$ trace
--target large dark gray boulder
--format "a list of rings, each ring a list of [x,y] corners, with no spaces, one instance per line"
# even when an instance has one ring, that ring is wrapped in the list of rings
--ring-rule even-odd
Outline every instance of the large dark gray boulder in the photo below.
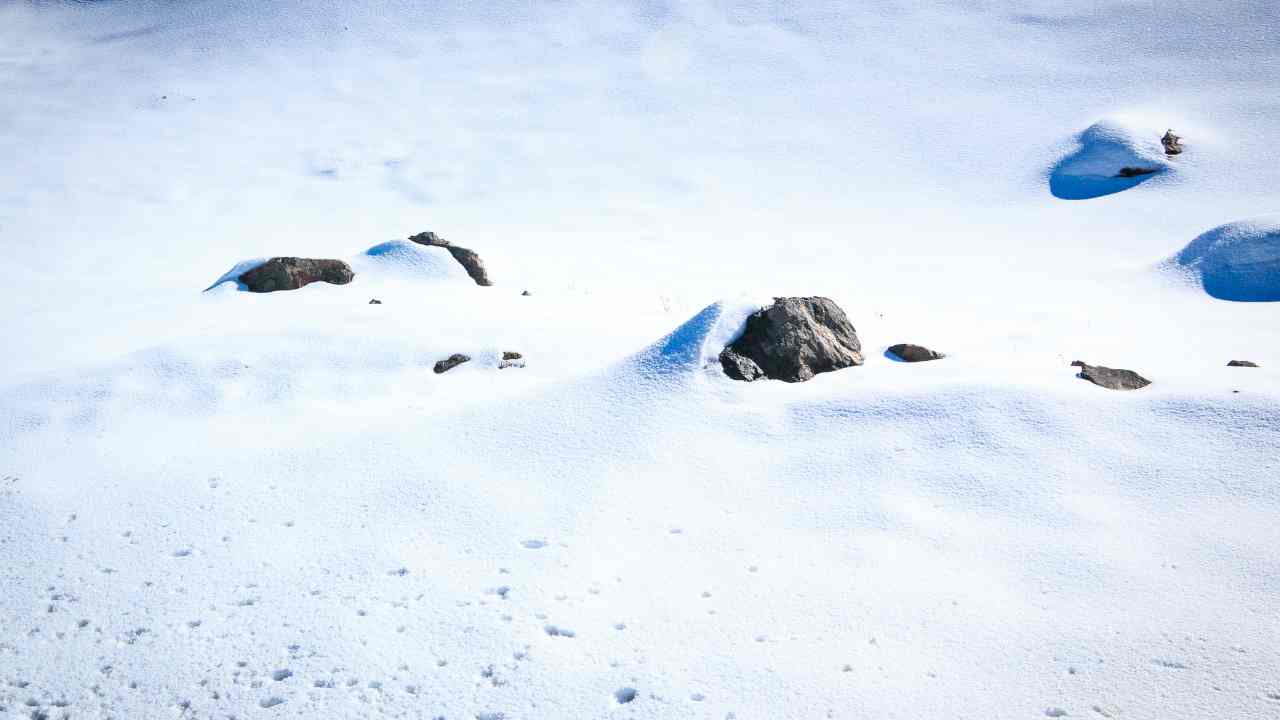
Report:
[[[1101,387],[1116,390],[1137,390],[1152,383],[1135,372],[1130,370],[1088,365],[1082,361],[1076,360],[1071,363],[1072,367],[1080,367],[1078,376]]]
[[[919,345],[905,343],[894,345],[888,348],[888,352],[898,359],[905,362],[919,362],[935,360],[945,358],[944,354]]]
[[[262,293],[298,289],[310,283],[320,281],[339,285],[349,283],[355,275],[349,265],[341,260],[288,257],[274,257],[262,264],[241,274],[237,279],[249,291]]]
[[[854,328],[841,308],[828,298],[820,297],[776,298],[773,304],[748,317],[743,335],[723,349],[719,357],[724,373],[735,380],[749,381],[764,378],[795,382],[807,381],[817,374],[863,364],[860,342]]]
[[[1255,362],[1246,360],[1232,360],[1227,363],[1227,367],[1242,367],[1255,368],[1260,367]]]
[[[461,264],[471,278],[480,286],[491,286],[492,282],[489,278],[484,264],[478,254],[469,249],[454,245],[434,232],[428,231],[410,237],[409,241],[429,246],[444,248]]]

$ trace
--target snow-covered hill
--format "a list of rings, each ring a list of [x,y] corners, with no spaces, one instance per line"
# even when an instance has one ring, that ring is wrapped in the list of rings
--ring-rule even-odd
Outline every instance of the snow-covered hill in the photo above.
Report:
[[[1273,2],[775,3],[280,3],[273,2],[0,2],[0,223],[8,291],[0,314],[0,672],[0,718],[377,718],[1262,718],[1280,713],[1280,322],[1276,213],[1280,211],[1280,18]],[[775,295],[828,295],[845,308],[868,362],[801,383],[729,381],[715,358],[752,310]],[[356,279],[266,295],[240,291],[233,279],[260,258],[284,255],[345,259]],[[1122,394],[1077,379],[1071,359],[1139,370],[1153,385]],[[403,240],[427,229],[481,254],[495,285],[478,287],[445,250]],[[882,353],[897,342],[922,342],[948,354],[939,362],[899,364]],[[454,352],[473,360],[441,375],[432,366]],[[1159,138],[1172,128],[1185,152],[1165,157]],[[508,351],[521,352],[526,367],[498,368]]]

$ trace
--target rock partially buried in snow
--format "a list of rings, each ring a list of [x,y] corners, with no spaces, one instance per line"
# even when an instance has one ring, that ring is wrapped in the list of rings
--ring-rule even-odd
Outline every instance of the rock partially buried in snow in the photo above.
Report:
[[[1260,367],[1255,362],[1244,360],[1232,360],[1227,363],[1227,367],[1240,367],[1255,368]]]
[[[888,352],[902,361],[911,363],[935,360],[945,358],[944,354],[919,345],[905,343],[894,345],[888,348]]]
[[[437,374],[442,374],[452,369],[457,366],[470,361],[472,359],[468,356],[460,353],[455,353],[446,358],[435,363],[433,370]]]
[[[524,360],[521,353],[513,351],[503,351],[502,358],[498,366],[499,370],[511,367],[521,368],[525,366]]]
[[[1116,390],[1136,390],[1151,384],[1151,382],[1133,371],[1125,369],[1117,369],[1100,366],[1093,366],[1079,360],[1071,362],[1071,366],[1080,368],[1079,377],[1089,381],[1101,387]]]
[[[1182,153],[1183,149],[1180,143],[1181,137],[1173,133],[1172,129],[1168,129],[1161,140],[1166,155],[1171,156],[1177,155]]]
[[[742,335],[723,349],[719,356],[724,373],[734,380],[750,381],[763,378],[795,382],[807,381],[817,374],[863,364],[864,360],[856,331],[841,308],[826,297],[789,297],[775,299],[773,304],[754,313],[747,320]]]
[[[373,305],[378,305],[382,304],[382,301],[378,299],[375,298],[370,300],[368,304]]]
[[[428,231],[409,237],[410,241],[424,245],[445,248],[461,264],[471,278],[480,286],[491,286],[492,282],[489,278],[484,264],[478,254],[469,249],[454,245],[434,232]]]
[[[238,279],[249,291],[262,293],[297,289],[313,282],[325,282],[340,285],[350,283],[355,274],[348,264],[340,260],[332,259],[318,259],[291,257],[275,257],[241,274]]]

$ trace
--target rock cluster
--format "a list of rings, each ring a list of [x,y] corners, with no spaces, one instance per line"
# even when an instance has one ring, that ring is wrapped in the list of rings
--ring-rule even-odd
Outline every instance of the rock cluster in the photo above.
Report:
[[[1172,129],[1168,129],[1165,134],[1161,139],[1162,144],[1166,155],[1171,156],[1177,155],[1182,153],[1183,149],[1180,143],[1181,137],[1173,133]]]

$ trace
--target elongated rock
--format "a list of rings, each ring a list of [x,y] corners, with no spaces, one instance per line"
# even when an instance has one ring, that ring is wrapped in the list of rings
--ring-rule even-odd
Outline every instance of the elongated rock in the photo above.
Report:
[[[318,259],[291,257],[274,257],[264,263],[241,274],[238,279],[249,291],[262,293],[286,290],[295,290],[313,282],[326,282],[339,285],[349,283],[354,277],[354,273],[347,263],[333,259]]]
[[[454,245],[434,232],[428,231],[410,237],[409,240],[416,243],[446,249],[463,267],[471,278],[480,286],[492,286],[492,282],[489,278],[483,261],[477,253],[469,249]]]
[[[1077,359],[1070,364],[1074,367],[1080,367],[1078,376],[1101,387],[1114,390],[1136,390],[1151,384],[1150,381],[1131,370],[1125,369],[1117,369],[1101,366],[1093,366]]]

